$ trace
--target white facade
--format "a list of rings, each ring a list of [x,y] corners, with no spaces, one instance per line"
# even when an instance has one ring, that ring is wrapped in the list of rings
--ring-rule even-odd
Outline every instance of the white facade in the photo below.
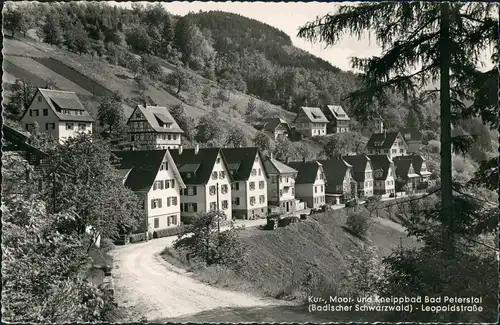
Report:
[[[232,196],[233,210],[236,214],[248,217],[257,215],[262,217],[267,214],[268,199],[267,194],[267,181],[265,175],[264,167],[258,155],[257,155],[254,161],[251,173],[248,180],[234,182],[232,186]]]
[[[316,177],[314,183],[296,184],[296,191],[295,196],[300,199],[304,200],[309,208],[319,208],[326,203],[325,196],[326,186],[324,174],[322,167],[318,168]]]
[[[374,194],[382,195],[384,197],[388,197],[390,194],[395,193],[395,173],[394,164],[392,164],[389,168],[387,176],[385,180],[374,180]],[[373,176],[377,178],[377,173],[382,172],[380,171],[375,171]]]
[[[154,230],[180,226],[180,194],[183,184],[180,184],[173,171],[176,167],[173,162],[165,157],[152,185],[146,196],[145,206],[147,211],[148,229]]]
[[[357,182],[358,186],[358,192],[362,191],[364,196],[364,197],[368,197],[373,196],[374,190],[374,185],[373,172],[371,166],[369,162],[367,162],[365,170],[365,173],[364,182]]]
[[[232,210],[231,189],[231,185],[229,173],[222,160],[220,152],[219,152],[209,180],[205,188],[205,211],[209,211],[218,209],[222,211],[226,214],[228,220],[232,220]],[[217,192],[219,198],[217,202]]]
[[[408,146],[407,144],[401,135],[402,134],[398,134],[397,138],[395,140],[390,149],[383,149],[369,148],[368,150],[368,154],[373,155],[385,154],[391,159],[398,156],[406,156],[407,154]]]
[[[43,95],[38,91],[28,109],[23,116],[21,120],[22,125],[26,130],[30,131],[35,127],[35,123],[38,123],[39,131],[50,134],[53,138],[61,142],[70,137],[74,137],[80,133],[92,133],[92,122],[86,121],[76,121],[83,115],[80,115],[81,110],[65,110],[65,120],[61,120],[56,114]],[[75,116],[75,121],[71,120],[71,116]]]

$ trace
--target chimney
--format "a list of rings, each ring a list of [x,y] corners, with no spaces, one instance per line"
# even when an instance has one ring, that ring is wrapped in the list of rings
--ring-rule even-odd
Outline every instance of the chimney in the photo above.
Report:
[[[195,147],[194,151],[195,155],[197,155],[199,151],[199,144],[196,144]]]
[[[183,148],[181,144],[178,148],[178,154],[181,155],[183,151]]]

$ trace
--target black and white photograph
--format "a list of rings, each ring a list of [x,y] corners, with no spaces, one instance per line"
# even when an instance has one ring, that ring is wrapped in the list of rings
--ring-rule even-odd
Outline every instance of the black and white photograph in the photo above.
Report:
[[[496,323],[498,318],[499,259],[499,3],[492,2],[226,2],[5,1],[2,10],[2,284],[1,317],[3,322],[52,324],[75,323]]]

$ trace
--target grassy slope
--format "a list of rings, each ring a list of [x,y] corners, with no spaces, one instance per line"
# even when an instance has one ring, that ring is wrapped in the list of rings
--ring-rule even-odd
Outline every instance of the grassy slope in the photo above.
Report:
[[[53,58],[72,68],[110,90],[121,93],[127,100],[128,107],[124,108],[127,118],[132,112],[132,108],[135,104],[134,98],[138,96],[132,72],[125,68],[112,65],[102,60],[92,59],[90,55],[80,55],[39,42],[31,38],[10,39],[4,38],[4,46],[3,53],[11,62],[19,67],[29,71],[38,78],[45,79],[51,75],[56,81],[58,88],[76,91],[80,89],[81,97],[95,117],[99,98],[90,94],[87,90],[81,88],[81,83],[66,76],[61,76],[41,63],[26,57],[45,58]],[[245,132],[248,139],[252,138],[258,131],[244,121],[244,115],[245,107],[251,97],[239,92],[232,94],[229,101],[219,108],[220,115],[227,130],[237,127]],[[157,104],[166,106],[182,102],[159,85],[150,85],[147,95]],[[187,115],[197,119],[210,111],[212,107],[206,107],[199,103],[192,105],[184,104]],[[280,116],[289,121],[293,120],[294,114],[284,110],[277,106],[266,103],[271,111],[278,112]],[[229,107],[234,104],[238,107],[237,111],[229,115]],[[212,94],[217,94],[218,88],[212,81]],[[318,145],[310,144],[311,150],[319,151]],[[165,69],[171,71],[172,67],[165,61]],[[4,82],[12,81],[12,76],[8,75]],[[258,105],[264,102],[256,99]],[[70,79],[65,88],[67,78]],[[13,76],[18,78],[23,76]],[[83,95],[87,91],[87,95]]]
[[[345,273],[349,267],[346,257],[358,253],[362,241],[348,232],[343,228],[346,218],[345,211],[337,210],[328,215],[320,215],[313,217],[306,221],[273,231],[266,231],[255,228],[249,228],[242,231],[242,242],[248,253],[245,262],[246,267],[242,275],[238,276],[227,270],[210,267],[195,272],[195,276],[202,281],[215,285],[237,290],[249,290],[274,297],[281,298],[298,298],[302,282],[310,270],[314,276],[308,288],[317,294],[322,293],[326,290],[333,294],[336,287],[344,278]],[[415,240],[407,237],[401,227],[387,220],[383,222],[373,222],[368,237],[378,249],[380,256],[388,256],[397,245],[410,246],[418,245]],[[174,250],[167,249],[164,254],[164,258],[182,267],[181,259],[176,259]]]

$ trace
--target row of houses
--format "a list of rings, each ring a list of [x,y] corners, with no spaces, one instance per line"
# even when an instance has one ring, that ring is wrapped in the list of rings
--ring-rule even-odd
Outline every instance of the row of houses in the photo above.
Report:
[[[115,166],[122,173],[125,186],[129,187],[142,199],[148,228],[152,230],[178,226],[183,218],[214,210],[222,211],[228,220],[266,217],[270,212],[288,213],[296,211],[299,206],[310,208],[319,208],[326,204],[341,204],[354,197],[366,198],[375,195],[386,197],[393,196],[397,190],[397,179],[404,180],[406,188],[399,188],[409,193],[425,191],[430,173],[426,170],[425,161],[420,155],[412,155],[392,160],[386,155],[363,155],[339,157],[327,160],[282,162],[270,157],[264,157],[256,147],[234,148],[184,148],[180,146],[176,149],[166,149],[113,152],[116,157]]]

